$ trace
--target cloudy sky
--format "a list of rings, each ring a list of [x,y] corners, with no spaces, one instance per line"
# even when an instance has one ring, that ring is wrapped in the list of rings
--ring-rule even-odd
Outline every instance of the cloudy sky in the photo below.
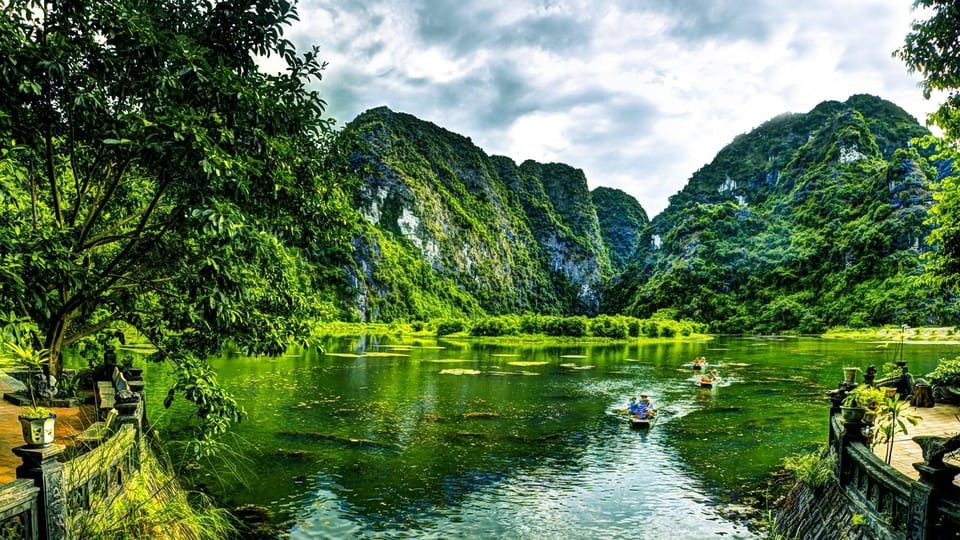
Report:
[[[519,163],[527,159],[562,162],[584,170],[591,188],[603,185],[621,189],[635,196],[651,216],[660,212],[693,174],[736,136],[783,112],[807,112],[823,100],[843,100],[855,93],[870,93],[893,101],[922,121],[937,103],[923,99],[917,80],[891,53],[901,45],[913,19],[921,15],[911,11],[912,0],[551,0],[300,0],[300,21],[286,35],[301,47],[316,44],[329,65],[320,87],[333,117],[344,124],[366,109],[383,105],[412,114],[469,137],[488,153],[509,156]]]

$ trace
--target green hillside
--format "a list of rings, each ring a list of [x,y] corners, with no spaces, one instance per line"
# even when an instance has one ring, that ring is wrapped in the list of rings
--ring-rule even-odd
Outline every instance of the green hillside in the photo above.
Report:
[[[811,333],[836,325],[939,324],[954,322],[952,301],[917,285],[914,278],[923,273],[922,253],[928,250],[926,217],[937,172],[909,141],[927,132],[899,107],[872,96],[854,96],[844,103],[824,102],[807,114],[778,117],[733,141],[708,165],[696,173],[652,224],[661,246],[621,280],[630,293],[615,306],[638,316],[673,307],[683,316],[710,323],[712,330],[736,332],[775,332],[792,329]]]

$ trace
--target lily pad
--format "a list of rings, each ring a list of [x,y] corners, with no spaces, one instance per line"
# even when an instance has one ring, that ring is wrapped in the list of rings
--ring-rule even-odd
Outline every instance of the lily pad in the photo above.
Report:
[[[508,362],[508,365],[524,367],[547,365],[550,362],[542,361],[516,361],[514,362]]]
[[[456,368],[452,369],[445,369],[440,371],[440,374],[459,375],[478,375],[482,373],[481,371],[473,369],[467,369]]]

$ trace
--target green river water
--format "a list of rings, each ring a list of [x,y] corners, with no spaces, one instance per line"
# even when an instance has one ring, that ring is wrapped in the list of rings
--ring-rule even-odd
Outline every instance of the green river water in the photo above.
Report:
[[[226,506],[254,503],[271,508],[293,538],[753,538],[743,523],[729,520],[722,508],[763,478],[786,456],[826,443],[828,404],[823,395],[841,379],[843,366],[878,366],[898,358],[898,344],[794,338],[719,338],[708,341],[637,344],[490,345],[467,341],[363,336],[326,340],[326,355],[310,351],[269,359],[230,357],[214,360],[222,384],[236,396],[249,415],[234,431],[238,454],[224,459],[219,468],[237,470],[239,475],[198,473],[201,484]],[[163,433],[175,435],[179,417],[191,414],[181,398],[168,411],[162,408],[167,367],[147,365],[148,413]],[[938,359],[960,355],[958,345],[905,343],[902,355],[915,375],[933,370]],[[648,392],[661,415],[650,431],[634,430],[617,410],[642,391]],[[725,377],[719,387],[707,392],[694,384],[689,362],[702,355]]]

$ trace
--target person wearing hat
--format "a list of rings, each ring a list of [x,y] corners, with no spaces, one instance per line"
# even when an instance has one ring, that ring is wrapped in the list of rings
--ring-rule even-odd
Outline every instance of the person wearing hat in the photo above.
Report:
[[[641,398],[638,404],[638,418],[643,419],[648,418],[652,418],[656,412],[647,394],[641,394]]]

